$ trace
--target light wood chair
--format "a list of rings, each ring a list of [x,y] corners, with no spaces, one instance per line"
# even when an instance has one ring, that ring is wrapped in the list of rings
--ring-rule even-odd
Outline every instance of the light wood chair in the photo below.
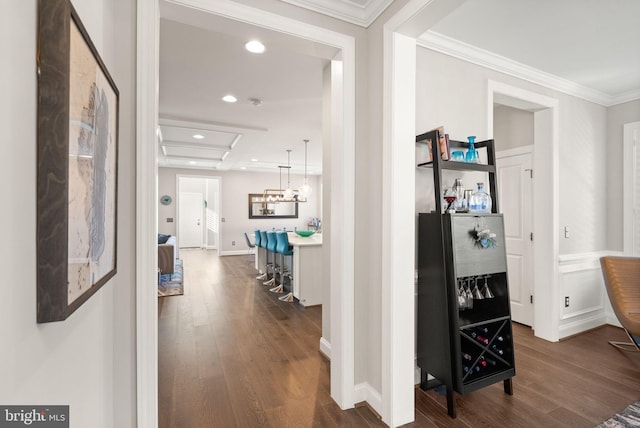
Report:
[[[617,317],[630,339],[630,342],[624,342],[608,341],[611,345],[626,351],[640,351],[640,258],[634,257],[618,257],[608,256],[600,258],[605,283],[608,295],[614,311]]]

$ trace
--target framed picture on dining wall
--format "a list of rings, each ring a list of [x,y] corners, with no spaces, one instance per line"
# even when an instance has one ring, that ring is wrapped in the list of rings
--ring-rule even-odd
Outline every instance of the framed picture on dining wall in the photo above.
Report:
[[[37,64],[38,82],[37,271],[37,322],[63,321],[85,302],[116,273],[118,120],[119,108],[119,91],[69,0],[39,0]]]

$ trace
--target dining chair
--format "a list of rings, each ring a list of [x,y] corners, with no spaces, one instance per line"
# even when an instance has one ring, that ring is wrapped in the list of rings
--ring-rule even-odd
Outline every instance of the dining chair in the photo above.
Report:
[[[640,257],[625,257],[607,256],[600,259],[604,280],[609,298],[615,314],[629,338],[631,342],[608,341],[611,345],[626,351],[640,351]]]

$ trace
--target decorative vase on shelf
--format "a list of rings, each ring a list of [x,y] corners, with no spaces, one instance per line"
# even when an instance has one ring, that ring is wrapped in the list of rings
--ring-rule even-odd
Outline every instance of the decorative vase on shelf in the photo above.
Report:
[[[469,202],[469,212],[486,213],[491,213],[492,209],[492,201],[490,196],[484,189],[484,183],[480,181],[477,185],[476,191],[471,195]]]
[[[475,142],[475,136],[469,136],[468,138],[469,146],[465,156],[465,162],[470,163],[479,163],[479,156],[477,151],[474,146]]]

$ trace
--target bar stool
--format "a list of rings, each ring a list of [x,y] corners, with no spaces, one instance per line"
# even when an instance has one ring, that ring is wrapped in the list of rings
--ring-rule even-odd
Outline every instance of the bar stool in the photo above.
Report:
[[[283,276],[285,268],[284,263],[279,266],[282,266],[282,269],[274,269],[274,277],[276,276],[276,272],[280,274],[280,284],[275,287],[270,289],[271,292],[278,293],[282,293],[284,289],[283,284],[284,281]],[[282,245],[282,238],[281,234],[284,232],[275,232],[275,239],[276,243],[274,256],[276,262],[278,258],[279,250]]]
[[[246,243],[249,248],[250,254],[254,252],[255,252],[256,244],[251,242],[249,237],[247,233],[245,232],[244,231],[244,235]]]
[[[275,232],[266,232],[266,239],[267,243],[266,247],[267,253],[266,257],[267,261],[266,268],[267,277],[268,277],[269,267],[270,265],[272,268],[272,277],[263,283],[263,285],[270,286],[275,284],[275,278],[278,267],[276,260],[276,236]],[[273,262],[269,264],[269,254],[273,254]]]
[[[261,248],[265,250],[265,256],[264,265],[259,266],[260,274],[255,278],[258,280],[265,280],[268,276],[268,272],[266,264],[267,263],[266,252],[266,231],[261,231],[257,229],[254,231],[256,246],[259,247],[258,250],[259,252]],[[264,272],[262,267],[264,266]]]
[[[287,302],[294,302],[294,298],[292,290],[292,284],[293,276],[291,271],[287,271],[286,267],[285,258],[287,256],[291,257],[291,265],[293,270],[293,248],[289,244],[287,232],[276,232],[276,252],[281,255],[280,284],[277,288],[279,288],[281,293],[284,289],[284,285],[285,277],[289,278],[290,290],[286,295],[279,297],[279,300]]]
[[[261,274],[257,276],[262,276],[262,268],[259,263],[260,263],[261,259],[260,254],[260,248],[262,248],[260,245],[260,232],[257,228],[253,232],[253,245],[255,245],[256,261],[256,269],[257,269],[259,274]]]

